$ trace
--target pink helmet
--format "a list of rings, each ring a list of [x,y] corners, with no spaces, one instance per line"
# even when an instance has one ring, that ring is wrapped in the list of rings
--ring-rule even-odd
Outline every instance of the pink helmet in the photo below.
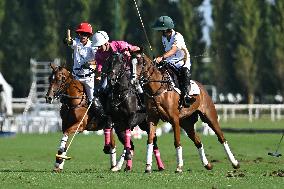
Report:
[[[84,32],[85,33],[89,33],[91,36],[93,33],[91,24],[84,22],[82,23],[80,23],[77,28],[76,31],[78,33]]]

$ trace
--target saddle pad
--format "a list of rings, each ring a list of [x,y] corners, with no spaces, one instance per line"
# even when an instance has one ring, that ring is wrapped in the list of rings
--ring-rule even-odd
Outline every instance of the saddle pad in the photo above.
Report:
[[[196,82],[192,80],[190,81],[191,85],[191,90],[189,91],[189,95],[196,95],[200,94],[200,89],[196,83]],[[178,93],[180,94],[181,92],[179,88],[175,87],[174,86],[174,90]]]

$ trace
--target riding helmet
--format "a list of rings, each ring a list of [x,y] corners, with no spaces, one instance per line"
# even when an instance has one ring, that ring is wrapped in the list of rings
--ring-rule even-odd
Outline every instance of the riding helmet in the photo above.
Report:
[[[160,16],[156,21],[152,27],[152,29],[161,31],[162,30],[173,29],[174,27],[174,23],[172,19],[168,16]]]

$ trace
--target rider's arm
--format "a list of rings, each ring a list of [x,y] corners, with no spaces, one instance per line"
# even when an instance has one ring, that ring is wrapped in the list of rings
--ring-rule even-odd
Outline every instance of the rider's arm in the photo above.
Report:
[[[173,45],[171,49],[163,54],[163,55],[156,58],[156,62],[158,63],[175,54],[178,49],[176,45]]]

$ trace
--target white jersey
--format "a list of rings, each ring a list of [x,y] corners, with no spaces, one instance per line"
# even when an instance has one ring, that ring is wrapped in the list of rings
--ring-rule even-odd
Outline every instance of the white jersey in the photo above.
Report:
[[[166,52],[170,50],[171,50],[172,46],[176,46],[178,50],[177,50],[175,54],[167,58],[166,59],[167,62],[173,65],[178,68],[183,67],[187,67],[189,70],[191,65],[190,59],[190,55],[187,49],[183,36],[179,33],[173,30],[172,33],[170,40],[169,40],[164,36],[162,36],[162,41],[164,48]]]
[[[72,73],[75,77],[75,79],[80,80],[78,81],[82,82],[85,87],[86,92],[89,99],[91,101],[94,97],[94,82],[95,74],[89,69],[80,67],[83,65],[87,62],[95,60],[95,56],[97,48],[92,47],[92,43],[89,39],[85,46],[82,44],[78,38],[75,38],[72,43],[71,47],[74,51],[73,57],[74,61],[73,68],[73,73]]]
[[[74,58],[73,70],[73,74],[78,75],[89,74],[91,71],[88,69],[81,69],[82,64],[83,65],[87,62],[95,60],[95,56],[96,52],[97,49],[92,47],[92,43],[89,39],[85,46],[82,44],[78,38],[75,38],[72,43],[71,48],[74,49],[73,60]]]

